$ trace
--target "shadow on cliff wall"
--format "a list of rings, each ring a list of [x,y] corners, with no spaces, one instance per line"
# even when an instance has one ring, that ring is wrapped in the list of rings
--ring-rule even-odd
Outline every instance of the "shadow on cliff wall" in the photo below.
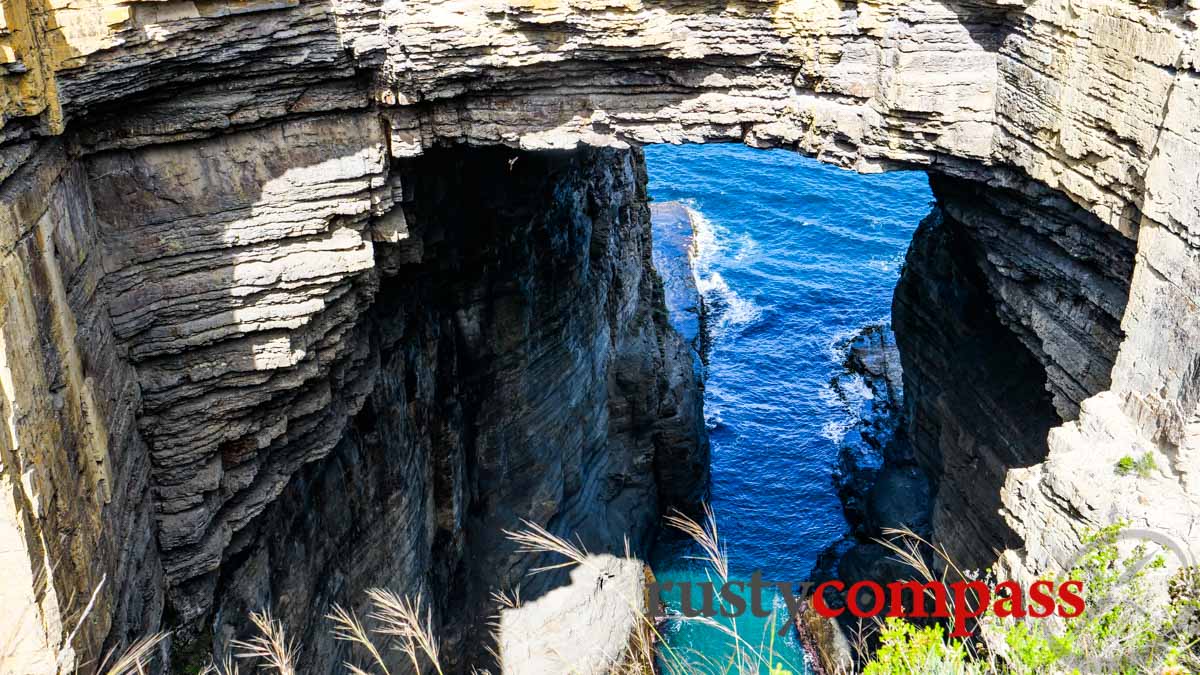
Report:
[[[1047,393],[1045,368],[998,318],[996,304],[976,261],[984,253],[961,224],[946,218],[938,207],[916,231],[893,301],[893,324],[903,367],[908,431],[920,463],[934,484],[933,540],[943,546],[963,569],[982,569],[993,565],[1000,550],[1024,545],[1001,516],[1001,495],[1008,468],[1029,466],[1046,459],[1048,431],[1060,422]]]
[[[141,431],[151,446],[160,548],[169,584],[167,623],[177,632],[177,668],[246,632],[248,613],[268,607],[303,647],[302,659],[318,670],[349,658],[348,646],[333,641],[323,610],[336,602],[365,614],[364,590],[375,585],[429,600],[439,615],[451,653],[486,662],[496,586],[519,585],[527,603],[569,582],[565,573],[522,579],[540,560],[520,553],[504,533],[527,519],[579,538],[593,553],[621,553],[625,534],[642,551],[657,511],[655,452],[680,434],[659,424],[665,392],[678,396],[666,377],[649,266],[649,226],[633,152],[601,151],[537,155],[494,149],[432,154],[387,178],[386,144],[373,114],[315,115],[205,139],[94,154],[86,160],[110,270],[105,283],[116,331],[138,371],[143,401]],[[412,203],[380,213],[386,201]],[[683,348],[680,372],[693,372]],[[702,429],[698,403],[691,419]]]
[[[176,636],[181,643],[196,638],[197,621],[211,610],[220,566],[248,544],[235,536],[276,496],[299,467],[326,454],[339,439],[347,417],[356,411],[369,381],[359,377],[369,358],[354,341],[353,319],[368,306],[373,296],[372,249],[362,232],[372,207],[372,187],[384,173],[386,160],[374,118],[328,116],[224,135],[210,139],[93,155],[86,159],[109,266],[105,284],[116,333],[137,369],[142,392],[141,431],[150,447],[157,512],[159,547],[168,583],[168,623],[186,627]],[[276,597],[265,580],[256,599]],[[295,566],[310,562],[299,558],[287,564]]]

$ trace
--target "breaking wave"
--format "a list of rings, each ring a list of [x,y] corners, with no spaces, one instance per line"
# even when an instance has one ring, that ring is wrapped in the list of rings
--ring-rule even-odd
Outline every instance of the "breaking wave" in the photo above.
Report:
[[[753,325],[764,317],[764,308],[759,306],[752,300],[743,297],[730,286],[718,269],[726,265],[743,263],[757,249],[757,243],[747,234],[733,237],[727,229],[715,224],[692,204],[684,202],[693,230],[692,266],[696,287],[704,299],[707,313],[708,330],[714,338],[724,337],[730,329],[740,329]]]

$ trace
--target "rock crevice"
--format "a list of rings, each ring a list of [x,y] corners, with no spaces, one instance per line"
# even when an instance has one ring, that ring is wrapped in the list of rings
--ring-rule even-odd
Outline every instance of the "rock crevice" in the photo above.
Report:
[[[464,367],[492,374],[495,396],[514,396],[522,384],[500,373],[592,384],[571,427],[573,449],[553,471],[535,476],[536,438],[555,433],[542,413],[563,390],[546,387],[514,423],[497,398],[427,405],[476,429],[425,427],[448,452],[432,469],[423,535],[438,552],[506,550],[479,518],[533,514],[565,531],[590,527],[589,505],[612,503],[640,516],[653,484],[661,501],[691,499],[698,458],[681,450],[690,422],[672,415],[695,405],[672,368],[671,339],[649,307],[657,306],[639,208],[637,143],[725,141],[790,148],[861,172],[913,166],[932,171],[941,217],[961,251],[911,287],[970,313],[985,305],[1021,361],[1021,414],[997,390],[960,397],[990,419],[1018,418],[1029,443],[998,437],[993,423],[968,430],[933,398],[919,397],[914,439],[931,472],[982,467],[999,492],[936,497],[1004,522],[948,532],[977,554],[1009,526],[1007,565],[1035,570],[1060,564],[1081,528],[1118,516],[1194,540],[1200,455],[1200,389],[1194,348],[1200,292],[1200,135],[1195,4],[1098,0],[868,0],[861,2],[548,1],[88,0],[68,5],[15,0],[6,6],[0,38],[0,318],[0,501],[0,566],[19,581],[1,597],[14,611],[22,670],[47,674],[158,628],[164,617],[194,626],[226,600],[232,609],[284,592],[256,572],[274,528],[298,527],[296,506],[335,471],[382,450],[358,428],[392,372],[406,397],[435,395],[440,377],[468,378]],[[519,151],[577,150],[549,198],[559,230],[514,229],[534,239],[492,240],[493,264],[522,249],[532,266],[514,277],[580,285],[561,316],[520,313],[536,286],[516,284],[510,293],[456,298],[460,311],[401,319],[417,342],[384,340],[376,315],[410,268],[484,244],[437,238],[471,224],[463,210],[477,194],[417,193],[448,143],[506,155],[491,178],[500,184],[550,160]],[[1151,484],[1117,484],[1104,464],[1135,448],[1161,458]],[[910,302],[916,332],[972,342]],[[573,357],[538,342],[539,329],[574,335]],[[962,387],[960,378],[915,382],[914,392]],[[511,201],[498,203],[512,219],[535,217]],[[75,630],[87,599],[98,588],[93,616]],[[448,561],[435,582],[470,574]],[[391,478],[370,468],[360,479],[386,487]],[[914,379],[922,370],[920,349],[908,350]],[[501,505],[493,489],[531,499]],[[389,354],[415,361],[389,372]],[[489,311],[516,321],[499,331]],[[489,572],[517,573],[509,560]]]

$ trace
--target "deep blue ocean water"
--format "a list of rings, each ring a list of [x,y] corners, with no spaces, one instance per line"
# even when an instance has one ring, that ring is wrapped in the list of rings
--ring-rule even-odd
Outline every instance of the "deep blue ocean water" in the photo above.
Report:
[[[792,152],[756,150],[739,145],[648,146],[646,154],[652,200],[686,203],[695,224],[697,281],[709,312],[710,345],[705,405],[712,448],[711,504],[729,562],[730,578],[745,580],[757,569],[768,580],[800,582],[808,578],[820,553],[848,530],[831,478],[842,434],[854,420],[852,405],[834,395],[829,380],[841,371],[847,341],[866,325],[889,321],[891,298],[906,248],[919,221],[929,212],[932,196],[924,172],[861,175],[818,163]],[[718,672],[732,652],[732,637],[695,621],[672,621],[665,635],[671,658],[702,672]],[[705,578],[704,566],[688,558],[697,551],[666,539],[655,554],[654,569],[660,581]],[[773,644],[773,660],[796,672],[803,672],[801,650],[792,630]],[[747,616],[737,620],[738,635],[753,645],[768,644],[766,622]],[[780,623],[787,614],[779,598]]]

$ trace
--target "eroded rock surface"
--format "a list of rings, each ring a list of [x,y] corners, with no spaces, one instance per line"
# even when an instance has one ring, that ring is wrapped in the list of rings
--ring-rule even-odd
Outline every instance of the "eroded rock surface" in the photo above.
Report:
[[[336,602],[362,607],[367,587],[400,588],[424,598],[436,616],[448,664],[486,664],[490,624],[499,608],[490,596],[501,589],[539,607],[531,613],[582,629],[587,623],[556,603],[565,574],[526,575],[532,567],[562,560],[519,553],[504,531],[522,529],[522,520],[546,526],[597,554],[645,551],[660,508],[686,507],[700,498],[706,473],[700,402],[688,349],[664,321],[661,290],[650,264],[650,224],[639,153],[608,150],[547,154],[444,150],[398,167],[405,188],[405,236],[375,243],[382,265],[377,298],[345,341],[362,355],[354,380],[329,389],[370,391],[327,458],[304,467],[261,515],[237,533],[216,576],[217,643],[227,643],[254,609],[271,603],[303,644],[302,659],[313,672],[331,671],[350,655],[312,609]],[[597,654],[625,649],[628,633],[617,643],[596,641]]]
[[[239,609],[253,598],[291,607],[282,591],[333,567],[315,567],[282,581],[286,529],[302,530],[305,496],[341,492],[332,469],[382,451],[375,440],[347,440],[390,378],[376,324],[383,299],[421,295],[393,281],[446,245],[428,237],[405,167],[447,142],[538,149],[722,140],[789,147],[860,171],[912,165],[932,170],[942,215],[970,250],[940,274],[970,266],[973,284],[915,284],[966,313],[986,304],[1020,362],[1027,413],[984,405],[1008,400],[996,382],[928,379],[907,392],[975,386],[957,399],[990,419],[1011,420],[1029,439],[985,439],[993,423],[969,428],[934,397],[912,423],[926,464],[950,483],[979,472],[1000,491],[939,491],[939,503],[991,516],[1003,501],[1006,525],[933,524],[977,554],[1005,526],[1011,566],[1055,566],[1079,529],[1117,514],[1194,540],[1200,459],[1200,373],[1194,345],[1200,330],[1200,142],[1195,3],[1033,0],[698,1],[520,0],[289,0],[44,3],[16,0],[5,7],[0,44],[0,268],[2,272],[0,566],[15,582],[3,590],[25,673],[53,673],[166,623],[200,628],[220,597]],[[472,509],[496,486],[539,497],[540,515],[574,513],[570,493],[594,505],[626,489],[581,452],[575,472],[512,472],[505,453],[483,454],[473,482],[455,477],[453,457],[436,472],[450,496],[440,511],[380,468],[348,471],[345,486],[374,481],[382,494],[422,503],[423,536],[469,525],[434,548],[452,553],[470,541]],[[594,457],[643,456],[646,428],[626,394],[666,348],[663,335],[636,321],[576,344],[612,359],[552,358],[557,365],[609,363],[608,375],[577,371],[591,416],[570,426],[585,449],[606,413],[623,449]],[[641,237],[592,234],[586,264],[614,255],[603,312],[608,327],[642,310],[646,263],[619,251]],[[437,441],[445,447],[526,447],[540,426],[498,423],[515,382],[504,381],[491,405],[473,409],[486,438]],[[570,247],[572,227],[619,222],[617,200],[587,199],[560,213],[567,228],[529,244],[534,252]],[[453,318],[463,355],[485,343],[485,299],[471,296]],[[1159,474],[1143,483],[1115,483],[1108,460],[1142,450],[1158,457]],[[393,354],[408,354],[450,330],[430,316],[415,336],[390,337]],[[533,320],[493,338],[523,354],[539,342]],[[943,326],[914,302],[913,318],[934,336],[974,339]],[[404,372],[464,376],[428,353]],[[669,467],[696,468],[685,459],[655,465],[658,486],[688,484]],[[686,433],[658,429],[655,454],[681,447]],[[629,395],[641,405],[672,400],[673,385]],[[321,528],[360,512],[342,495]],[[547,378],[536,361],[486,370]],[[414,373],[405,393],[438,391]],[[534,261],[567,280],[569,271],[548,258]],[[74,630],[94,590],[94,612]],[[582,523],[573,514],[557,522],[566,531]],[[316,562],[338,556],[299,548]]]
[[[556,588],[540,598],[519,607],[501,610],[499,622],[499,661],[502,672],[529,675],[556,672],[570,672],[591,675],[603,675],[625,669],[641,672],[653,669],[652,638],[649,625],[645,622],[647,591],[645,562],[603,554],[589,557],[572,571],[570,583]]]

